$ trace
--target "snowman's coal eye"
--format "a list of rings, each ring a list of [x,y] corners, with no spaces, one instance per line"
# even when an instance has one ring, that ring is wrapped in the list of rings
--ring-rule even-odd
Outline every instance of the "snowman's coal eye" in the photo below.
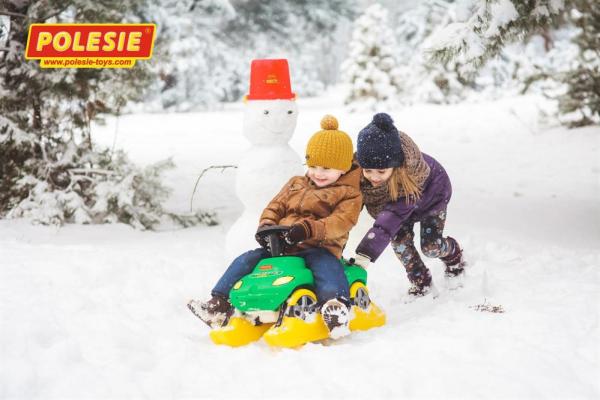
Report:
[[[269,113],[269,111],[267,110],[265,110],[263,111],[264,115],[268,115]]]
[[[286,113],[291,114],[294,112],[292,110],[287,110],[289,111]]]

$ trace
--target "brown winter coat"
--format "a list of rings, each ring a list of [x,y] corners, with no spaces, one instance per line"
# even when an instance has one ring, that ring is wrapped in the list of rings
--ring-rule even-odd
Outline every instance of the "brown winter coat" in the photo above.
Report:
[[[279,193],[275,196],[264,210],[260,218],[260,224],[269,224],[290,225],[304,221],[310,226],[311,237],[293,248],[291,252],[313,247],[323,247],[340,259],[351,229],[357,223],[362,205],[362,196],[359,188],[361,169],[354,165],[351,170],[344,174],[334,183],[325,187],[319,188],[306,176],[297,176],[290,179]]]

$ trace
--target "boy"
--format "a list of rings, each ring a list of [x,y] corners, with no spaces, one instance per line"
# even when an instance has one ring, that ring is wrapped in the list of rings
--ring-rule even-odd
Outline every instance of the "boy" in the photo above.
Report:
[[[332,116],[326,115],[321,122],[321,130],[315,133],[307,144],[306,153],[307,175],[292,177],[264,210],[260,219],[259,228],[268,225],[291,225],[285,241],[292,247],[286,252],[304,258],[314,277],[316,294],[321,305],[321,313],[333,339],[349,334],[349,288],[340,260],[350,230],[357,222],[362,204],[360,189],[360,169],[352,164],[353,152],[352,141],[346,133],[338,130],[338,121]],[[259,248],[245,253],[235,259],[213,289],[211,299],[205,302],[191,300],[188,305],[191,311],[211,327],[222,326],[234,312],[228,300],[229,291],[237,281],[252,271],[260,259],[270,257],[265,249]]]

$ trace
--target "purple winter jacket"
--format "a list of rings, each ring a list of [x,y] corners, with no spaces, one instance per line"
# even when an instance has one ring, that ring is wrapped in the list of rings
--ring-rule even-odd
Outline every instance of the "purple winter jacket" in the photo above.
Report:
[[[388,203],[378,215],[372,227],[363,238],[356,249],[356,253],[368,256],[373,263],[381,254],[385,248],[397,234],[404,224],[417,222],[429,215],[445,209],[451,197],[452,191],[450,180],[446,172],[439,162],[427,154],[422,153],[424,159],[430,168],[430,173],[424,184],[421,198],[414,203],[407,204],[405,197],[400,197],[397,201]]]

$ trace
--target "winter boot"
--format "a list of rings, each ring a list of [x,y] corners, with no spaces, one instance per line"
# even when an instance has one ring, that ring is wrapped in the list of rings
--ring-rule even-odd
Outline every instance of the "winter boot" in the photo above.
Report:
[[[421,270],[412,271],[409,275],[409,278],[411,285],[408,290],[408,294],[409,298],[413,299],[418,297],[422,297],[427,295],[431,292],[432,286],[432,279],[430,271],[426,267]]]
[[[330,338],[337,339],[347,335],[350,333],[349,326],[349,307],[343,302],[337,299],[332,299],[324,303],[321,309],[321,314],[326,325],[330,333]]]
[[[439,258],[446,264],[445,275],[445,281],[447,289],[453,290],[461,288],[464,284],[465,266],[467,265],[463,258],[462,250],[454,238],[448,237],[448,241],[452,244],[452,251],[448,256]]]
[[[439,258],[446,264],[445,274],[446,278],[451,278],[456,277],[463,274],[466,263],[463,258],[462,254],[462,250],[455,239],[451,237],[447,237],[448,240],[452,246],[452,251],[447,256]]]
[[[433,283],[433,280],[427,285],[423,286],[417,285],[419,284],[412,283],[408,290],[407,295],[403,299],[403,301],[406,305],[413,302],[420,298],[430,296],[435,300],[439,295],[439,291]]]
[[[214,294],[210,300],[203,302],[195,300],[191,300],[187,305],[191,312],[212,328],[218,328],[226,325],[234,310],[233,307],[225,297]]]
[[[414,297],[422,297],[428,295],[431,291],[431,287],[430,283],[429,285],[422,286],[416,283],[411,283],[411,285],[408,290],[408,295]]]

